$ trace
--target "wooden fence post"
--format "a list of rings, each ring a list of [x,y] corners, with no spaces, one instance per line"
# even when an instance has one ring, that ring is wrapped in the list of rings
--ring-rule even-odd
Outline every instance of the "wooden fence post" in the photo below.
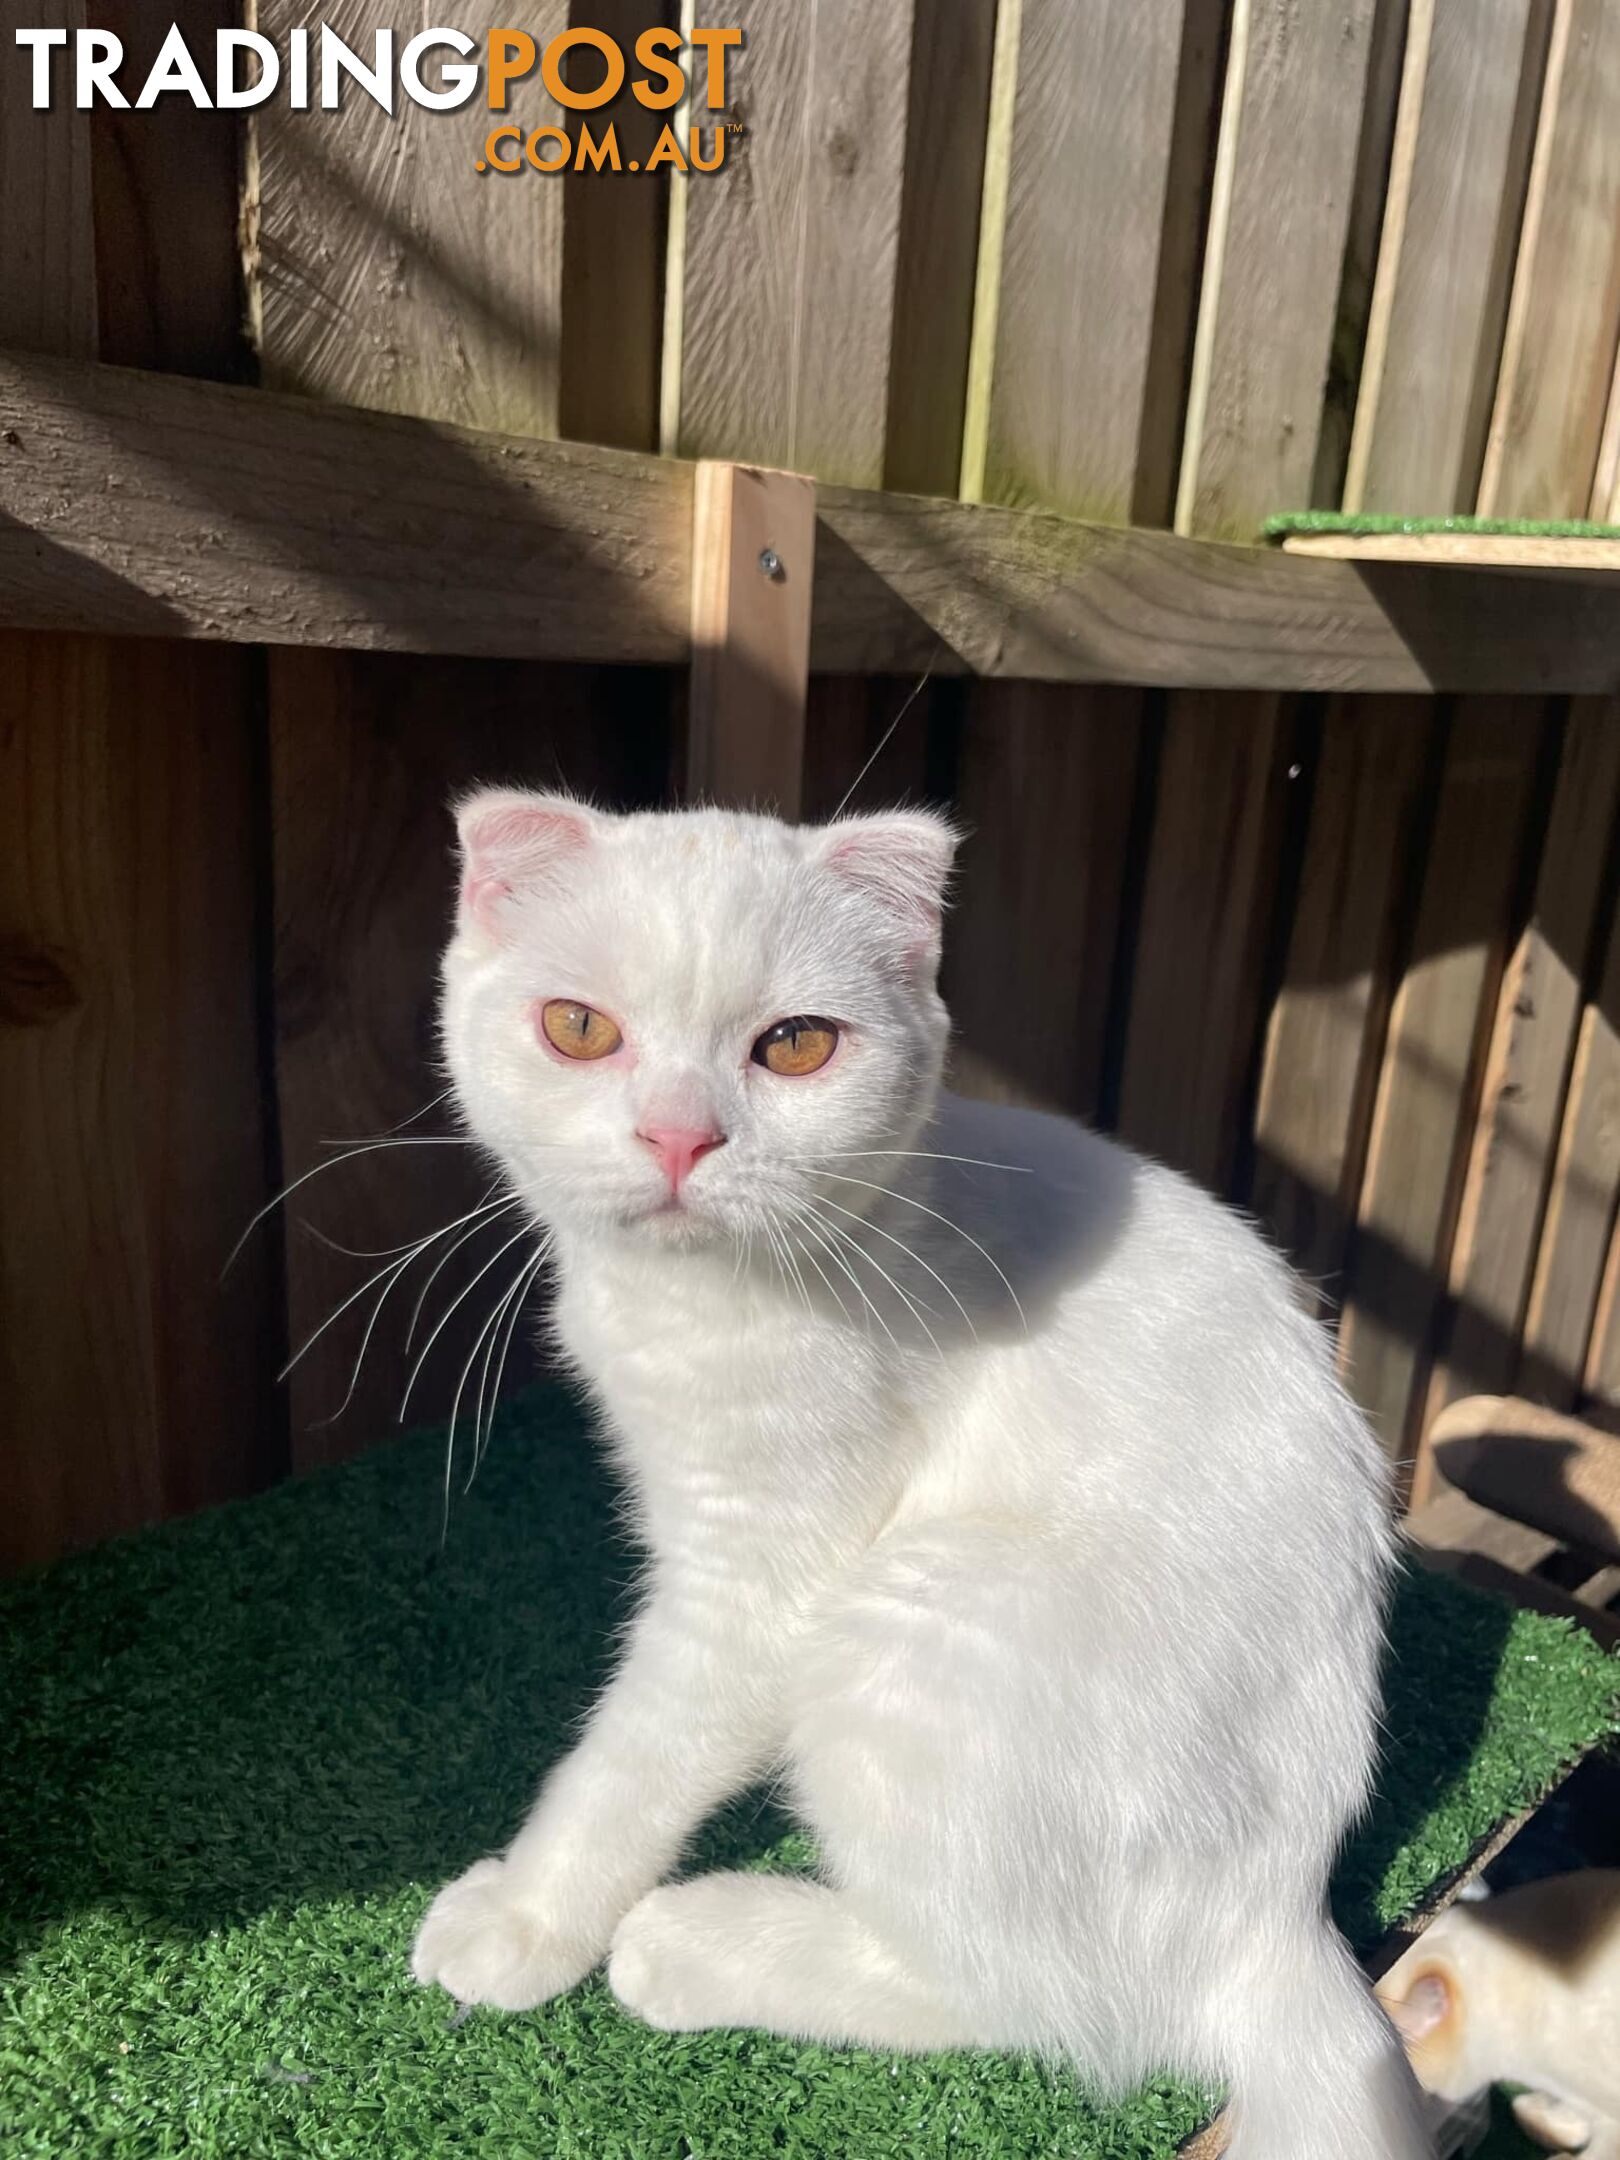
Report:
[[[693,532],[691,690],[685,782],[686,796],[736,807],[773,806],[784,818],[797,819],[801,809],[815,523],[815,484],[796,474],[705,460],[698,465]]]

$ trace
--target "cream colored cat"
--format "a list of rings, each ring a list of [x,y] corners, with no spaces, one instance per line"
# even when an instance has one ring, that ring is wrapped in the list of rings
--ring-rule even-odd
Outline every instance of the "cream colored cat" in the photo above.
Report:
[[[1525,2086],[1514,2111],[1527,2134],[1553,2152],[1581,2152],[1587,2160],[1620,2160],[1620,1871],[1591,1870],[1520,1886],[1499,1896],[1450,1908],[1387,1976],[1379,1989],[1424,2087],[1441,2100],[1460,2101],[1497,2082]]]

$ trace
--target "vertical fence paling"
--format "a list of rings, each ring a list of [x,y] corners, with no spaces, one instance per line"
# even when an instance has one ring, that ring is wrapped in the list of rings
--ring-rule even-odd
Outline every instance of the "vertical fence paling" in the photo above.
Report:
[[[1141,697],[1135,691],[1062,685],[980,683],[968,687],[957,800],[970,837],[951,919],[945,986],[955,1025],[954,1071],[957,1082],[976,1094],[1095,1116],[1100,1100],[1112,966],[1122,927],[1128,837],[1142,741]]]
[[[1255,1123],[1253,1206],[1331,1308],[1337,1297],[1361,1176],[1390,993],[1390,976],[1437,719],[1432,700],[1344,698],[1333,700],[1324,714],[1297,889],[1282,972],[1268,1016]]]
[[[1582,988],[1620,803],[1620,728],[1607,701],[1580,703],[1567,720],[1529,915],[1513,947],[1501,983],[1449,1270],[1448,1300],[1454,1311],[1444,1355],[1429,1388],[1426,1418],[1467,1393],[1507,1391],[1519,1366],[1519,1343],[1580,1015]]]
[[[968,387],[996,15],[995,0],[914,0],[913,24],[884,461],[885,485],[904,492],[951,495],[957,492]]]
[[[1161,255],[1171,223],[1191,210],[1172,190],[1178,93],[1184,42],[1202,1],[1147,8],[1119,0],[1076,9],[1064,0],[1010,0],[1017,31],[1004,37],[1002,65],[1013,73],[1008,125],[994,152],[1004,162],[1005,217],[990,235],[977,382],[983,409],[974,416],[963,489],[972,499],[1046,507],[1122,524],[1134,514],[1143,459],[1155,452],[1160,465],[1178,415],[1150,407]]]
[[[1527,830],[1543,724],[1543,709],[1532,700],[1464,700],[1453,714],[1432,830],[1428,838],[1412,943],[1394,996],[1357,1214],[1340,1336],[1341,1361],[1354,1391],[1394,1455],[1410,1455],[1429,1336],[1440,1302],[1480,1066]]]
[[[818,479],[873,486],[882,482],[895,304],[912,23],[912,0],[878,8],[837,0],[807,10],[791,0],[747,0],[733,15],[750,40],[745,79],[732,55],[725,113],[747,130],[745,147],[714,174],[684,181],[679,322],[678,384],[670,398],[673,452],[804,471]],[[713,126],[707,65],[694,75],[693,118]]]
[[[1307,503],[1312,480],[1348,220],[1375,0],[1346,0],[1332,7],[1297,7],[1284,0],[1235,0],[1176,516],[1178,531],[1250,538],[1270,512]]]
[[[278,98],[254,110],[253,128],[260,249],[254,313],[265,385],[389,411],[419,414],[486,428],[541,434],[557,433],[564,191],[526,178],[475,177],[466,126],[401,99],[393,116],[351,89],[339,112],[297,111]],[[567,27],[566,0],[525,0],[505,13],[507,25],[544,43]],[[323,11],[323,23],[361,53],[370,52],[375,11],[366,0],[337,0]],[[307,17],[301,0],[259,0],[262,31],[278,41]],[[453,0],[436,13],[445,26],[482,34],[488,14],[471,0]],[[545,99],[530,124],[558,115]]]
[[[1235,1166],[1240,1109],[1260,1016],[1261,981],[1278,861],[1289,730],[1282,699],[1180,691],[1172,695],[1166,715],[1133,976],[1119,1108],[1120,1132],[1147,1152],[1185,1168],[1218,1191],[1226,1191]]]
[[[1507,517],[1568,518],[1586,514],[1598,461],[1620,323],[1620,147],[1620,13],[1606,0],[1557,0],[1530,183],[1478,506],[1482,513]]]
[[[1620,1195],[1620,917],[1610,923],[1605,955],[1581,1017],[1524,1328],[1520,1391],[1567,1409],[1588,1384],[1613,1407],[1620,1400],[1606,1343],[1608,1320],[1595,1325],[1607,1247]],[[1590,1342],[1594,1364],[1586,1366]]]
[[[1485,429],[1501,346],[1509,276],[1519,229],[1550,6],[1547,0],[1412,0],[1395,142],[1344,495],[1347,510],[1444,514],[1471,509],[1479,483]]]

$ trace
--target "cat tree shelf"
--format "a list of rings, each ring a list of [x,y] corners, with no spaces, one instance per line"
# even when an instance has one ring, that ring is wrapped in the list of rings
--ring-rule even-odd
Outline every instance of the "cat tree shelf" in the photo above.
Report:
[[[464,429],[160,375],[16,354],[0,357],[0,625],[354,649],[677,664],[690,657],[695,467],[679,461]],[[1620,686],[1620,591],[1584,580],[1321,559],[979,505],[819,486],[808,665],[819,672],[949,672],[1083,682],[1311,690],[1610,691]]]

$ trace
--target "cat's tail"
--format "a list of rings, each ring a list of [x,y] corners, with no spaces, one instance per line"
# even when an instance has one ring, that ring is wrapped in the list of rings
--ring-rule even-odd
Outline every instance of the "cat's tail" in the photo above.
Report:
[[[1269,1980],[1252,1994],[1244,1991],[1241,2029],[1226,2034],[1232,2093],[1227,2160],[1432,2160],[1435,2148],[1425,2120],[1425,2102],[1398,2039],[1337,1932],[1324,1925],[1303,1959],[1280,1959],[1269,1968]]]

